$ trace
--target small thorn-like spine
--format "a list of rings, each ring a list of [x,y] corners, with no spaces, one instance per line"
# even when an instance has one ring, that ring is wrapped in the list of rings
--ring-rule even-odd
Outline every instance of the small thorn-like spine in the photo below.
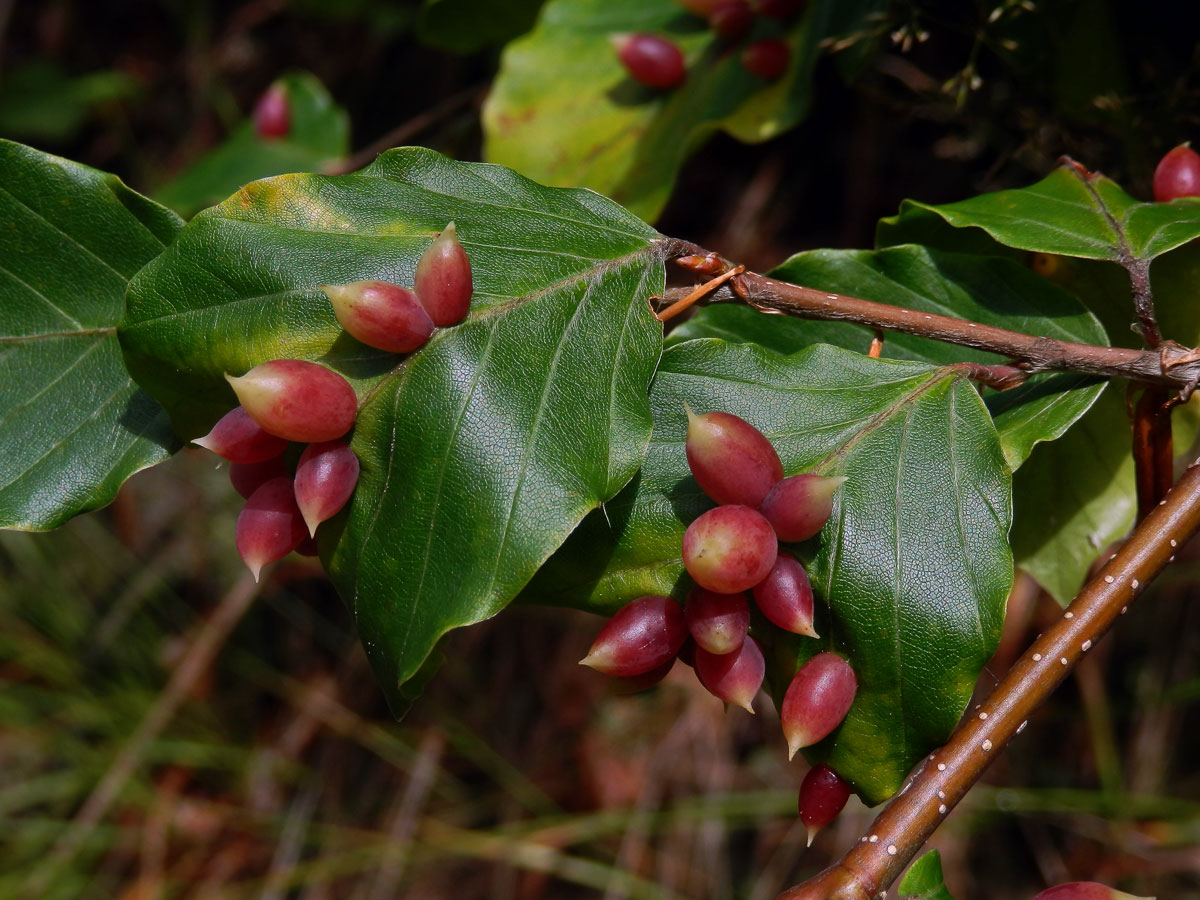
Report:
[[[656,595],[640,597],[618,610],[604,626],[585,657],[579,662],[605,674],[623,677],[642,675],[664,664],[676,656],[688,635],[682,609],[676,601],[668,597]]]
[[[393,353],[410,353],[424,345],[433,333],[434,323],[413,292],[402,286],[379,280],[364,280],[341,285],[321,285],[322,289],[329,299],[337,319],[348,334],[367,346]]]
[[[237,406],[221,418],[208,433],[192,442],[234,463],[259,463],[281,455],[287,449],[287,441],[268,432],[253,419],[242,406]]]
[[[328,441],[341,437],[353,426],[357,411],[357,399],[352,387],[341,375],[321,365],[303,360],[279,359],[259,364],[241,376],[225,375],[248,414],[265,430],[287,440],[308,443]]]
[[[799,542],[815,536],[829,519],[832,513],[834,493],[848,479],[843,476],[827,477],[806,473],[783,478],[772,487],[762,502],[760,510],[772,525],[780,541],[787,542]]]
[[[813,745],[827,736],[841,724],[853,703],[857,688],[857,679],[853,670],[845,659],[831,652],[822,652],[809,659],[796,673],[786,691],[780,710],[781,725],[788,744],[790,761],[799,749]]]
[[[359,477],[360,468],[357,456],[343,439],[308,445],[298,461],[294,483],[295,497],[311,536],[315,536],[318,525],[340,511],[353,493]]]
[[[456,324],[464,319],[469,311],[473,287],[471,263],[457,236],[455,222],[450,222],[420,257],[414,277],[414,289],[417,299],[435,326],[444,327]]]
[[[295,549],[307,535],[303,519],[295,500],[291,478],[281,477],[269,481],[260,486],[247,501],[237,519],[235,541],[240,555],[258,582],[263,566],[282,558]]]

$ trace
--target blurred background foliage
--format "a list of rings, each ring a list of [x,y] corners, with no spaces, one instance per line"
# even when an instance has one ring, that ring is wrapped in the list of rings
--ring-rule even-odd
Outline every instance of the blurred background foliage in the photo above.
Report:
[[[237,500],[209,458],[190,451],[130,481],[114,506],[48,534],[0,533],[0,896],[62,898],[259,897],[764,898],[823,867],[859,834],[871,815],[855,801],[806,853],[793,806],[804,765],[787,766],[769,700],[754,719],[730,712],[682,676],[643,696],[619,697],[577,664],[599,622],[564,610],[519,609],[449,639],[445,667],[407,720],[390,723],[344,607],[308,560],[279,564],[259,588],[247,581],[232,545]],[[933,204],[1037,180],[1065,152],[1147,198],[1153,163],[1174,144],[1200,137],[1200,6],[1158,0],[894,1],[870,25],[869,53],[850,66],[834,42],[813,69],[810,107],[797,128],[753,146],[716,134],[684,162],[657,226],[761,270],[807,247],[871,247],[876,222],[910,196]],[[540,2],[316,0],[0,1],[0,135],[110,171],[188,214],[244,181],[290,167],[352,172],[395,143],[420,143],[465,160],[482,158],[481,113],[506,42],[533,27]],[[1175,566],[1096,649],[935,837],[954,894],[984,900],[1028,896],[1047,884],[1085,877],[1168,898],[1200,892],[1200,779],[1190,747],[1200,696],[1195,550],[1184,547]],[[308,100],[313,124],[286,147],[261,147],[244,123],[257,98],[281,77]],[[1020,579],[1010,601],[1006,637],[980,684],[984,691],[1059,608],[1029,580]]]

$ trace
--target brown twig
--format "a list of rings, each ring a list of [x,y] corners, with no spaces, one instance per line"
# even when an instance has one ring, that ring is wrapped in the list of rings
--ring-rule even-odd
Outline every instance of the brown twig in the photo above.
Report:
[[[1119,378],[1176,389],[1186,398],[1200,382],[1200,348],[1191,350],[1167,340],[1155,351],[1091,345],[1036,336],[934,313],[923,312],[787,283],[747,271],[710,294],[709,300],[741,299],[760,310],[809,319],[852,322],[880,331],[895,331],[1004,355],[1030,374],[1043,371],[1072,371],[1108,378]],[[706,251],[694,244],[676,239],[663,239],[665,257],[705,257]],[[675,299],[691,291],[678,288],[665,291],[666,299]]]
[[[1013,365],[989,365],[964,362],[955,364],[955,367],[965,372],[969,378],[982,384],[1000,391],[1011,389],[1019,386],[1027,381],[1030,375],[1029,371]]]
[[[744,267],[739,265],[729,269],[702,284],[697,286],[689,293],[666,308],[656,313],[656,318],[661,322],[665,322],[678,315],[735,276],[744,272]]]
[[[1031,373],[1052,370],[1068,370],[1105,377],[1118,377],[1185,390],[1200,378],[1200,360],[1192,360],[1186,348],[1164,346],[1157,351],[1091,345],[1036,336],[938,314],[917,311],[786,283],[748,272],[732,280],[734,291],[745,301],[758,308],[805,318],[852,322],[880,330],[901,332],[1005,355]]]
[[[1070,157],[1064,156],[1058,162],[1075,176],[1089,193],[1097,208],[1107,221],[1116,239],[1117,262],[1129,273],[1133,295],[1134,310],[1138,320],[1140,332],[1150,349],[1158,348],[1163,341],[1156,319],[1153,297],[1151,292],[1149,274],[1150,260],[1136,256],[1127,238],[1123,224],[1114,215],[1093,183],[1097,175]]]
[[[1135,464],[1135,481],[1139,520],[1145,517],[1169,491],[1174,479],[1174,459],[1171,426],[1171,413],[1172,405],[1167,391],[1161,388],[1146,388],[1133,409],[1133,457]]]
[[[779,900],[870,900],[894,881],[932,833],[1013,737],[1022,731],[1032,712],[1043,702],[1149,582],[1172,560],[1176,548],[1200,530],[1200,463],[1193,463],[1163,501],[1137,526],[1128,540],[1078,595],[1055,624],[1041,635],[1007,673],[988,698],[960,724],[946,745],[921,762],[902,791],[889,804],[858,843],[839,862],[811,880],[779,895]]]

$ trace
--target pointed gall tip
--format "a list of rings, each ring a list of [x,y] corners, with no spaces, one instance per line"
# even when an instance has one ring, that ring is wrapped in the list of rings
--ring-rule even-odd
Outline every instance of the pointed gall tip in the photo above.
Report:
[[[726,698],[725,708],[727,712],[731,705],[739,707],[743,709],[751,715],[756,715],[752,705],[753,694],[749,697],[740,697],[732,695]]]
[[[799,629],[793,632],[801,636],[807,636],[813,638],[819,638],[820,636],[815,630],[815,629],[810,621],[796,627]]]
[[[821,829],[819,826],[809,825],[807,827],[807,840],[806,847],[811,847],[816,836]]]
[[[315,534],[320,521],[314,517],[311,517],[308,510],[302,510],[302,514],[309,533],[309,538],[315,538]]]
[[[848,480],[848,476],[817,476],[815,480],[810,483],[811,496],[817,501],[823,501],[832,504],[833,497],[838,488]]]
[[[451,239],[456,239],[456,227],[454,222],[450,221],[441,232],[442,237],[448,237]]]
[[[608,40],[610,44],[616,52],[620,53],[623,48],[631,36],[629,32],[617,32],[609,35]]]
[[[844,483],[849,480],[847,476],[818,476],[816,481],[812,485],[814,494],[820,496],[831,498],[836,490]]]
[[[215,451],[212,445],[211,432],[193,440],[190,442],[212,452],[216,452]]]
[[[597,671],[604,672],[603,668],[609,660],[609,655],[597,650],[593,648],[584,658],[579,661],[580,665],[587,666]]]
[[[790,762],[793,760],[796,753],[801,748],[802,744],[797,740],[794,741],[789,738],[788,747],[788,761]]]
[[[244,400],[242,394],[243,390],[243,384],[246,376],[234,376],[226,372],[224,376],[226,380],[233,390],[240,403]]]
[[[263,562],[252,561],[248,559],[243,559],[254,578],[255,583],[260,582],[260,576],[263,566]]]

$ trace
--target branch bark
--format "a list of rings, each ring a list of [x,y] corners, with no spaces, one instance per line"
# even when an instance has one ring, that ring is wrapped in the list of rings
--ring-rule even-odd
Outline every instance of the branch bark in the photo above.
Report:
[[[846,321],[885,331],[896,331],[1005,355],[1030,372],[1068,370],[1104,377],[1117,377],[1189,391],[1200,379],[1200,362],[1185,348],[1165,343],[1159,351],[1100,346],[1049,339],[933,313],[927,313],[795,285],[748,272],[731,280],[735,292],[746,302],[762,310],[815,319]]]
[[[1173,559],[1176,548],[1200,530],[1200,460],[1192,464],[1162,502],[1137,526],[1128,540],[1065,610],[1062,618],[1043,634],[1012,667],[989,697],[962,721],[946,745],[919,763],[909,780],[856,845],[839,862],[811,880],[782,893],[777,900],[868,900],[880,894],[896,879],[949,812],[1013,738],[1023,730],[1032,712],[1049,696],[1148,583]]]
[[[1135,464],[1135,481],[1139,520],[1149,514],[1170,489],[1174,478],[1174,456],[1171,423],[1171,403],[1167,390],[1160,388],[1148,388],[1143,391],[1134,408],[1132,453]]]
[[[1180,391],[1186,399],[1200,382],[1200,353],[1166,340],[1154,351],[1101,346],[1035,336],[944,315],[922,312],[787,283],[751,272],[736,275],[708,296],[714,302],[740,299],[762,311],[810,319],[853,322],[878,331],[900,332],[1004,355],[1031,374],[1043,371],[1072,371],[1108,378],[1121,378]],[[711,277],[727,272],[732,266],[696,245],[676,239],[662,239],[663,255],[687,269]],[[672,302],[692,292],[690,288],[675,288],[665,292],[665,299]]]

